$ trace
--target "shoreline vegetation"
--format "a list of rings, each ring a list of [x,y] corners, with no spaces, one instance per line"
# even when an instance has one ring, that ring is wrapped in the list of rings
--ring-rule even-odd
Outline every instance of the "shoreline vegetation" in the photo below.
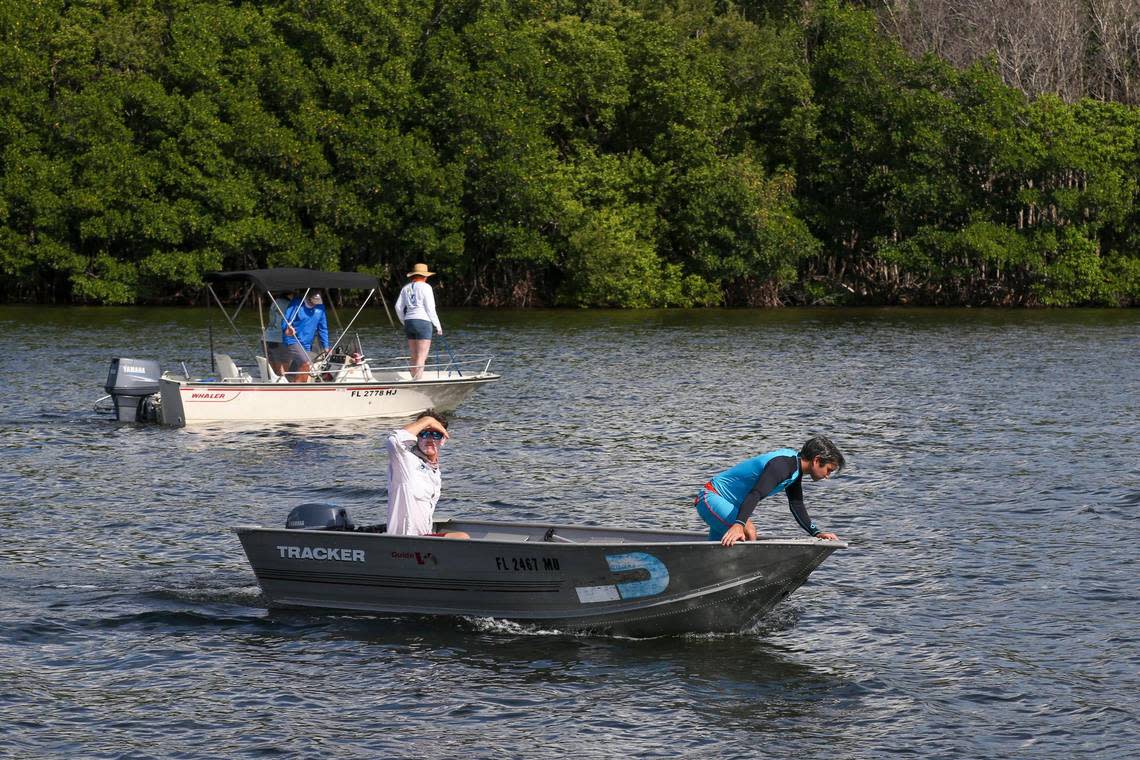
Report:
[[[5,4],[0,24],[0,303],[202,304],[203,272],[285,266],[369,272],[394,293],[415,261],[427,261],[445,285],[438,296],[444,306],[659,307],[817,305],[1136,306],[1140,297],[1140,42],[1112,30],[1140,29],[1140,9],[1116,0],[1042,0],[1075,12],[1067,49],[1026,21],[1021,60],[1066,61],[1071,67],[1048,81],[983,39],[937,37],[934,13],[953,6],[936,0],[883,3],[878,16],[861,3],[832,0],[727,3],[713,0],[359,0],[88,0]]]

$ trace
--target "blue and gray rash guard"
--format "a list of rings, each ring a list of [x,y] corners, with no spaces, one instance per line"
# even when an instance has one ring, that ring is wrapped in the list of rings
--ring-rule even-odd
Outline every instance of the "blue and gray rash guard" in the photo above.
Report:
[[[283,344],[288,346],[299,342],[306,351],[311,350],[315,337],[320,337],[321,346],[326,349],[330,347],[327,321],[325,309],[323,305],[310,306],[307,301],[299,297],[295,297],[285,312],[285,317],[281,320],[282,340]],[[284,335],[284,330],[292,325],[297,335],[293,336]]]
[[[729,501],[739,505],[736,521],[744,524],[752,515],[760,499],[784,491],[787,496],[790,510],[800,527],[813,536],[821,532],[811,519],[804,505],[799,455],[796,450],[785,448],[766,453],[745,461],[713,477],[711,482],[716,492]]]

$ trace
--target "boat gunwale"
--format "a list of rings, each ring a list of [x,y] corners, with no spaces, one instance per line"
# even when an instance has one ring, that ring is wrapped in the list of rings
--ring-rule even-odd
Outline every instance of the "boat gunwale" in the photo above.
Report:
[[[612,528],[604,526],[587,526],[572,524],[536,523],[447,518],[435,520],[438,526],[466,527],[472,525],[489,526],[502,528],[525,527],[528,539],[536,531],[566,529],[627,534],[685,537],[689,540],[660,540],[628,538],[612,541],[600,540],[557,542],[533,542],[494,538],[455,539],[444,536],[391,534],[384,532],[352,530],[288,528],[250,524],[231,526],[230,530],[238,536],[258,532],[316,535],[350,536],[406,540],[437,540],[457,542],[461,545],[470,543],[503,545],[517,547],[524,543],[533,546],[541,544],[546,548],[554,547],[581,548],[605,548],[620,547],[628,550],[631,546],[683,546],[696,545],[719,546],[719,542],[711,541],[700,531],[683,531],[672,529],[630,528]],[[848,542],[810,537],[774,537],[750,541],[739,541],[737,546],[790,546],[823,544],[840,548],[849,548]]]
[[[355,388],[369,386],[379,389],[397,386],[451,385],[467,383],[489,382],[501,379],[501,374],[491,373],[472,375],[464,375],[453,378],[429,380],[421,379],[403,379],[390,381],[360,380],[323,381],[306,383],[286,383],[270,381],[256,380],[249,382],[240,382],[229,380],[190,379],[175,376],[167,377],[168,373],[163,373],[159,380],[177,384],[181,387],[219,387],[230,389],[268,388],[298,390],[328,389],[343,386],[351,386]]]

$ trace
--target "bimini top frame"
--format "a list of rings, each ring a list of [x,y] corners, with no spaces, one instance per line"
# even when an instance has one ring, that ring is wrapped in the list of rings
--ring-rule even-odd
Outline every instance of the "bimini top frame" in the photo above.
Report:
[[[242,336],[234,322],[251,294],[255,291],[272,296],[274,291],[301,291],[303,300],[311,289],[352,289],[369,291],[347,326],[342,329],[340,338],[335,342],[338,346],[367,304],[379,289],[379,280],[371,275],[349,272],[331,272],[298,268],[275,268],[268,269],[205,273],[203,277],[210,294],[236,334]],[[242,283],[248,286],[241,300],[231,315],[213,288],[214,283]],[[390,322],[392,318],[386,302],[381,298]],[[285,318],[285,314],[278,314],[279,318]],[[268,302],[275,305],[271,297]]]

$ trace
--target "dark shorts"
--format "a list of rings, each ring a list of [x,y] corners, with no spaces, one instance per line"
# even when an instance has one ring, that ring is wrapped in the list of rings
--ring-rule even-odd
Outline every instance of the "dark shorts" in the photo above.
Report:
[[[294,372],[306,365],[310,364],[311,358],[308,353],[300,343],[296,342],[289,345],[283,346],[282,353],[283,361],[287,371]]]
[[[267,342],[267,352],[270,362],[283,364],[288,361],[289,355],[284,344],[277,342]]]
[[[431,322],[427,320],[415,319],[407,319],[404,324],[406,337],[411,340],[431,340],[433,332],[433,326]]]

